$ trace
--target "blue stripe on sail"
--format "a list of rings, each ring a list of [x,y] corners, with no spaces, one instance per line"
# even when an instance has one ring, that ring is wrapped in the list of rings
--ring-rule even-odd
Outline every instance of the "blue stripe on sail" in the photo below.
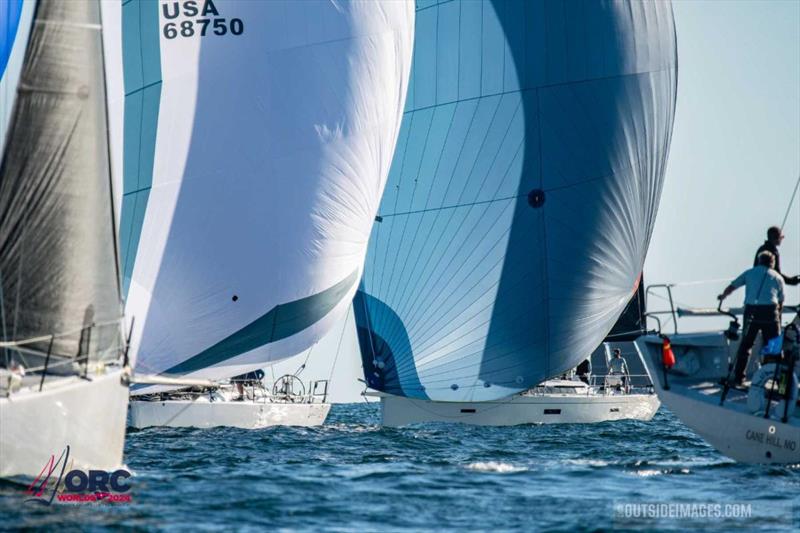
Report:
[[[4,76],[7,65],[13,49],[22,11],[22,0],[3,0],[0,4],[0,80]]]
[[[255,349],[292,336],[315,324],[334,309],[342,300],[356,283],[358,278],[358,271],[354,271],[345,279],[319,293],[294,301],[278,305],[257,319],[207,349],[164,371],[162,375],[178,376],[204,369],[224,362]]]
[[[133,271],[152,181],[156,139],[162,82],[159,41],[159,6],[157,2],[133,0],[122,5],[122,18],[123,61],[125,96],[124,115],[123,195],[120,228],[120,245],[121,249],[123,296],[127,296]]]
[[[368,386],[373,389],[404,396],[424,399],[428,399],[416,373],[407,334],[399,317],[381,301],[359,290],[354,298],[353,305],[356,318],[358,339],[364,373]],[[385,318],[375,324],[379,327],[368,327],[378,314],[382,314]],[[383,337],[388,336],[391,331],[393,339],[400,338],[391,343]]]

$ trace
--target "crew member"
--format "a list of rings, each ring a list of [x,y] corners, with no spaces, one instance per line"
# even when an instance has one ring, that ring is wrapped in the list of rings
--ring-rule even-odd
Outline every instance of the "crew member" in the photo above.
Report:
[[[780,322],[781,310],[784,299],[784,279],[775,269],[775,257],[770,251],[762,251],[757,258],[758,265],[745,271],[732,281],[718,297],[720,301],[724,299],[739,287],[745,286],[745,301],[743,337],[738,349],[734,375],[734,383],[740,387],[743,383],[751,349],[760,331],[764,344],[780,334]]]
[[[260,383],[264,376],[264,371],[259,369],[254,371],[239,375],[231,378],[231,383],[235,385],[239,396],[233,399],[235,401],[245,401],[244,386],[247,385],[254,385]]]
[[[589,357],[578,365],[576,369],[576,372],[579,378],[588,385],[590,384],[591,374],[592,371],[591,358]]]
[[[781,272],[780,263],[780,256],[778,248],[785,237],[780,227],[773,226],[767,229],[767,239],[757,250],[753,266],[758,266],[758,255],[765,251],[772,253],[775,259],[774,269],[783,279],[786,285],[794,286],[800,284],[800,275],[788,276]]]
[[[615,348],[613,351],[613,356],[609,364],[609,370],[612,375],[621,375],[621,381],[627,390],[629,371],[626,361],[622,356],[620,348]]]

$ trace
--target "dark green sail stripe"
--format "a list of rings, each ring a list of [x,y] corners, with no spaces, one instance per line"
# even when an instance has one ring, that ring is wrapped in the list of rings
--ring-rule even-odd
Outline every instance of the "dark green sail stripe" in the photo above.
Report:
[[[358,271],[356,270],[346,278],[322,292],[284,304],[278,305],[265,314],[221,341],[162,373],[166,375],[182,375],[213,366],[264,345],[292,336],[315,324],[337,306],[358,280]]]
[[[120,227],[120,248],[122,264],[122,276],[123,296],[127,297],[152,183],[156,136],[161,94],[161,70],[158,2],[136,0],[124,3],[122,9],[123,64],[125,93],[124,120],[123,191]]]

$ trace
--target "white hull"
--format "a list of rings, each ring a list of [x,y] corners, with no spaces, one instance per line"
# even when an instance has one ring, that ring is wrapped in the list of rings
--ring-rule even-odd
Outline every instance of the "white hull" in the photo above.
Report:
[[[505,426],[525,424],[590,423],[629,419],[648,421],[654,416],[660,405],[658,398],[653,394],[575,394],[517,395],[505,400],[485,402],[442,402],[412,399],[380,393],[381,401],[382,424],[393,427],[426,422],[445,422],[492,426]]]
[[[126,413],[128,401],[128,387],[122,381],[122,370],[117,369],[101,375],[89,375],[91,381],[77,377],[48,378],[41,393],[37,384],[14,392],[8,398],[0,396],[0,478],[35,478],[54,454],[56,461],[66,447],[70,448],[69,457],[74,463],[72,468],[87,470],[91,469],[114,470],[122,465]]]
[[[654,381],[655,390],[667,408],[675,414],[679,419],[720,452],[739,462],[750,463],[774,463],[789,464],[800,463],[800,426],[796,417],[783,424],[775,408],[770,419],[751,414],[745,408],[740,393],[733,391],[723,406],[719,405],[719,387],[694,385],[689,381],[672,374],[668,376],[669,390],[665,390],[663,370],[660,365],[661,349],[661,340],[654,337],[645,337],[635,342]],[[721,345],[723,341],[721,335],[708,335],[706,339],[717,342],[703,342],[687,335],[687,345],[695,347],[696,353],[702,354],[701,350]],[[683,345],[681,335],[671,336],[673,347],[677,355],[680,359]],[[714,359],[714,374],[718,378],[723,374],[727,362]],[[700,366],[701,373],[706,366]]]
[[[206,396],[192,400],[147,401],[131,400],[129,426],[139,429],[154,426],[209,428],[220,426],[255,429],[273,426],[317,426],[323,424],[330,409],[330,403],[284,403],[256,401],[221,401],[209,402]]]
[[[778,421],[735,411],[668,391],[660,390],[659,395],[664,403],[679,419],[720,452],[739,462],[748,463],[780,463],[785,464],[800,463],[800,427],[784,424]]]

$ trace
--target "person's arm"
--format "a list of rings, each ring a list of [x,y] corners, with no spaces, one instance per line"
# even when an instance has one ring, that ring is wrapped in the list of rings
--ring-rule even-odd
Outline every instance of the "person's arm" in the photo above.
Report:
[[[733,292],[737,289],[732,285],[728,285],[723,291],[722,293],[717,296],[718,300],[722,301]]]
[[[746,272],[741,274],[729,284],[717,298],[722,301],[733,292],[738,288],[745,284],[745,276]]]
[[[800,285],[800,275],[792,276],[788,276],[782,273],[780,273],[780,275],[783,279],[785,284],[791,286],[793,286]]]

